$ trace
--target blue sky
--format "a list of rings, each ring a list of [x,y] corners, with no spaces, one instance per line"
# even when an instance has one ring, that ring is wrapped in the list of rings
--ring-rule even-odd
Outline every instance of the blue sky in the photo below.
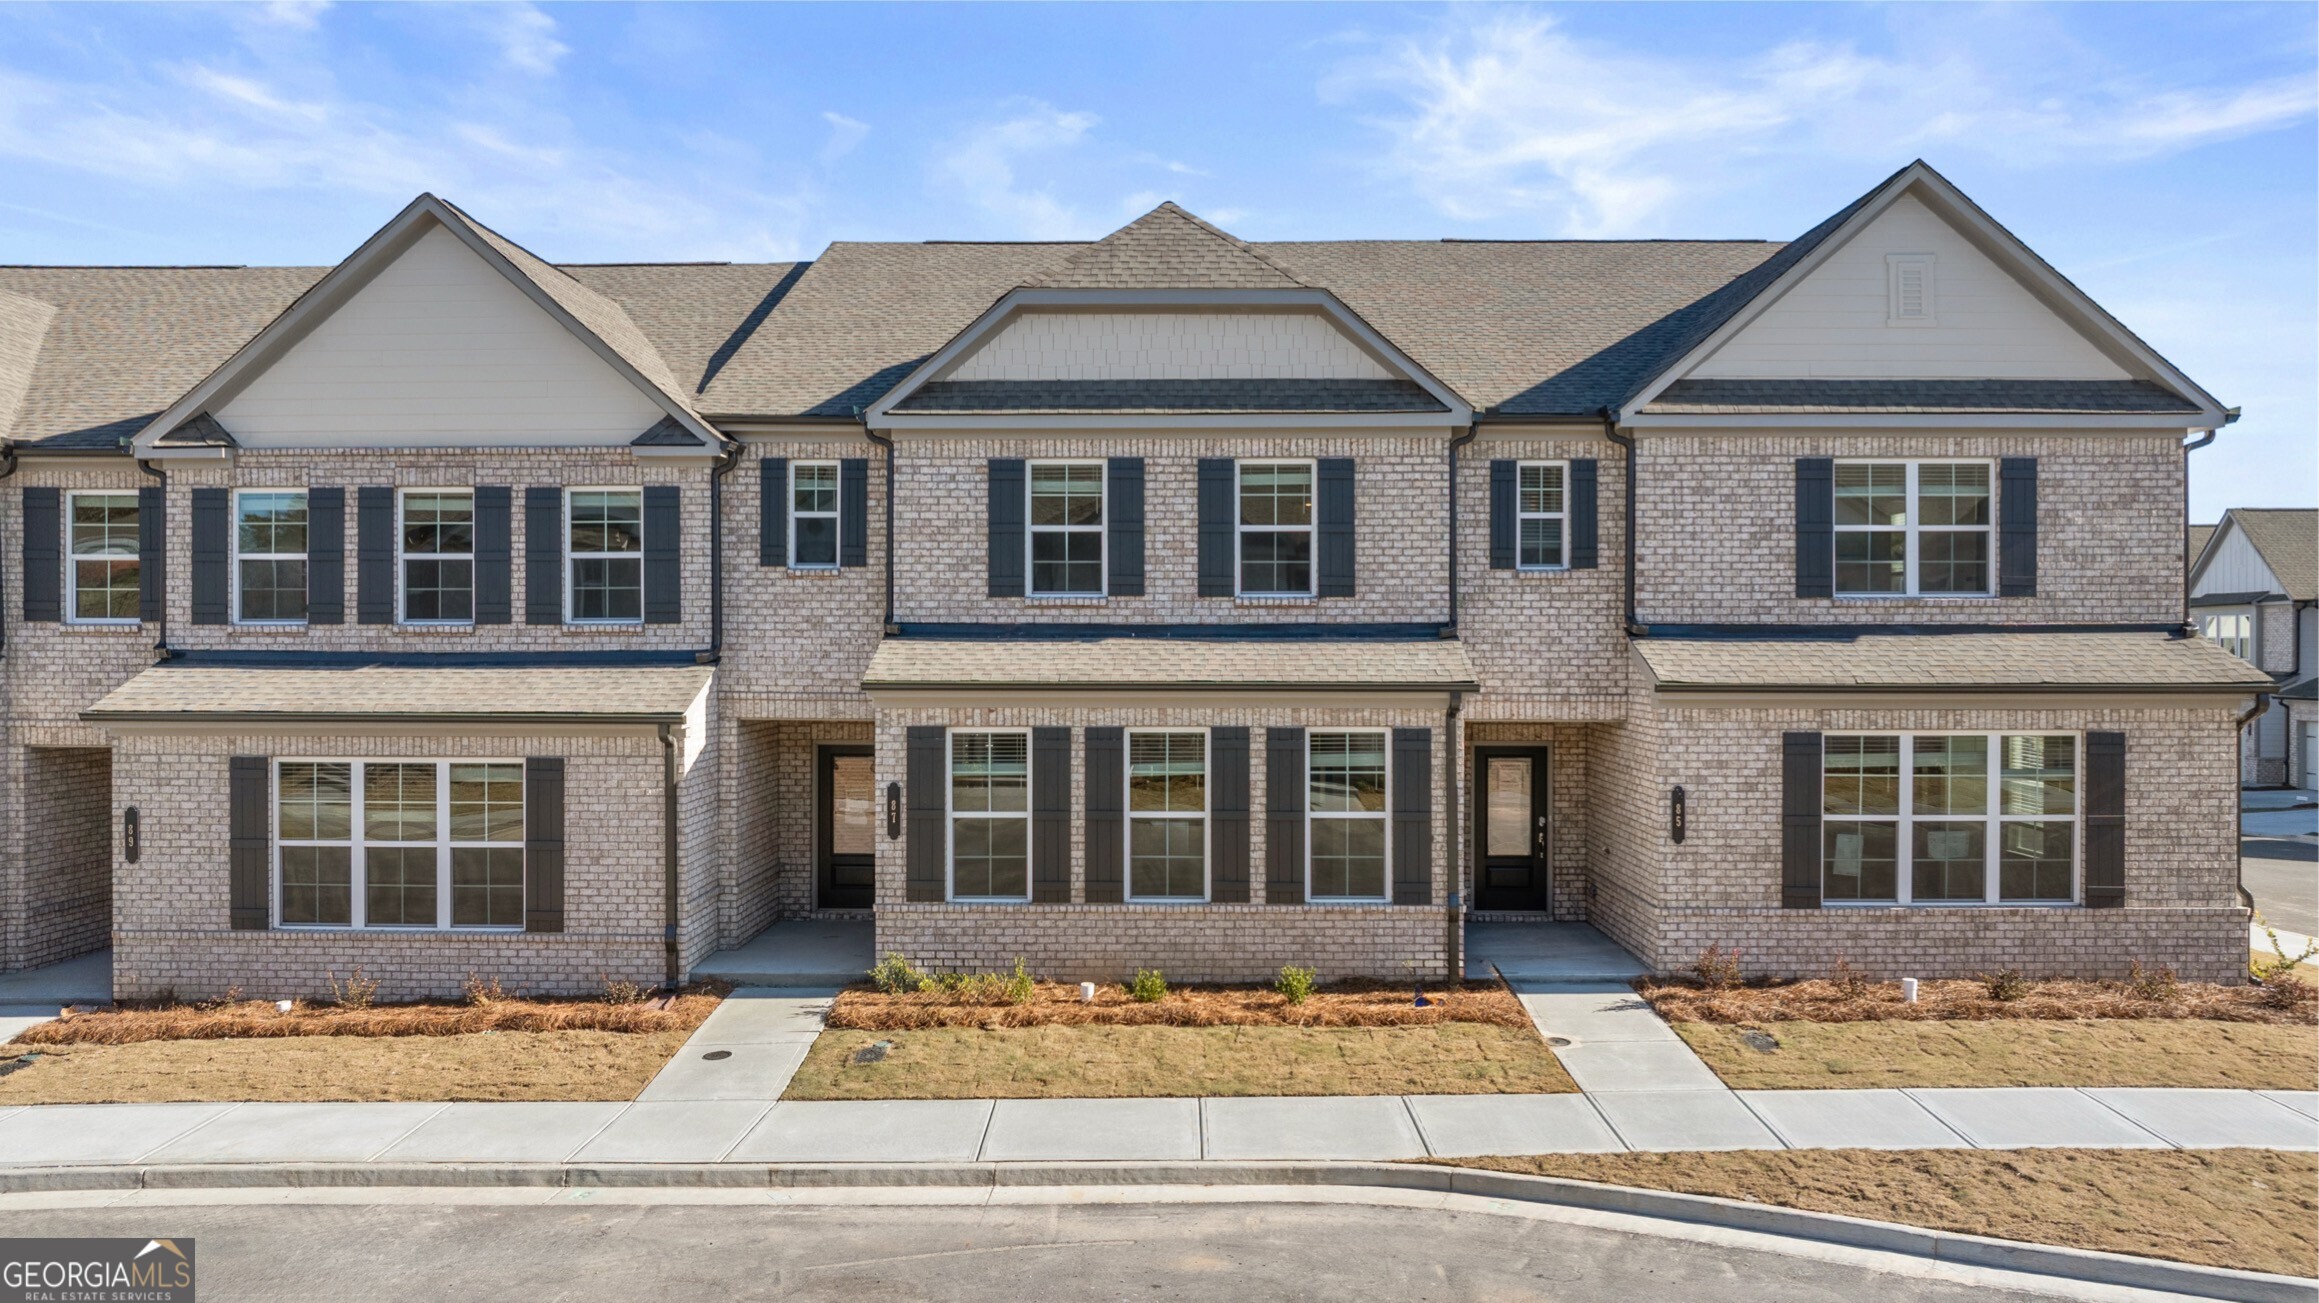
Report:
[[[0,262],[332,263],[421,189],[435,189],[546,256],[567,261],[808,258],[831,239],[1090,238],[1168,197],[1248,238],[1794,236],[1913,157],[1925,156],[2095,297],[2247,418],[2192,460],[2194,517],[2235,505],[2310,504],[2319,494],[2319,9],[2309,5],[1836,6],[959,5],[322,5],[9,6],[0,12]]]

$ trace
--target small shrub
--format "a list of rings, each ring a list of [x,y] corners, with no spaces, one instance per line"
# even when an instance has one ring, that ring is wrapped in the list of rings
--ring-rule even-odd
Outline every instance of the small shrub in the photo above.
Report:
[[[1741,950],[1736,947],[1727,952],[1711,944],[1701,954],[1692,967],[1694,975],[1703,986],[1715,990],[1729,989],[1741,983]]]
[[[869,980],[880,992],[890,995],[921,992],[934,989],[934,980],[912,964],[900,952],[890,952],[868,971]]]
[[[1012,972],[1003,978],[1004,996],[1008,1002],[1015,1005],[1024,1005],[1030,1003],[1035,991],[1035,980],[1028,972],[1024,959],[1017,956]]]
[[[1128,993],[1134,1001],[1145,1003],[1155,1003],[1166,998],[1168,990],[1162,971],[1154,969],[1139,969],[1127,987]]]
[[[2274,977],[2290,974],[2297,966],[2319,955],[2319,941],[2305,946],[2300,953],[2292,956],[2288,954],[2276,930],[2263,921],[2258,914],[2255,920],[2262,928],[2275,957],[2269,959],[2255,958],[2250,959],[2250,975],[2258,982],[2268,985]]]
[[[2027,980],[2018,970],[2008,969],[1997,972],[1978,975],[1989,999],[2000,1002],[2010,1002],[2020,999],[2028,993],[2029,985]]]
[[[2135,998],[2144,1001],[2161,1003],[2173,1001],[2179,993],[2179,979],[2173,967],[2161,966],[2154,971],[2147,969],[2138,959],[2132,962],[2126,984],[2127,991]]]
[[[642,1003],[651,996],[651,988],[623,979],[613,979],[606,976],[603,982],[603,996],[606,1003],[614,1005],[630,1005]]]
[[[470,972],[463,986],[465,1001],[471,1006],[483,1008],[504,1002],[510,998],[497,977],[484,979]]]
[[[1845,998],[1858,998],[1866,994],[1871,984],[1864,974],[1850,963],[1846,957],[1840,954],[1835,959],[1827,979]]]
[[[227,1010],[242,1002],[242,989],[237,986],[231,986],[217,999],[196,1002],[195,1008],[208,1012]]]
[[[342,1008],[353,1010],[367,1009],[371,1007],[381,984],[379,980],[368,978],[358,964],[351,970],[349,978],[342,982],[335,977],[334,971],[326,972],[326,980],[330,990],[332,1003]]]
[[[1317,979],[1317,970],[1309,967],[1284,966],[1280,969],[1273,988],[1292,1005],[1302,1004],[1313,994]]]

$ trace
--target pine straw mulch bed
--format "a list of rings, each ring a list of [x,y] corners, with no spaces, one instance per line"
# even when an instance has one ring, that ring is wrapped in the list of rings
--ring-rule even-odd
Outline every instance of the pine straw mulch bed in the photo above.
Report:
[[[941,1028],[1011,1028],[1078,1025],[1206,1027],[1233,1026],[1285,1026],[1315,1028],[1372,1028],[1477,1023],[1527,1030],[1532,1024],[1520,1001],[1500,982],[1470,981],[1455,989],[1426,986],[1427,1007],[1416,1007],[1413,986],[1345,980],[1318,989],[1299,1005],[1272,990],[1253,986],[1204,985],[1172,988],[1162,1000],[1138,1003],[1116,984],[1098,985],[1093,1003],[1083,1003],[1077,984],[1039,983],[1026,1003],[976,999],[944,992],[886,994],[863,988],[847,989],[837,997],[825,1024],[832,1029],[886,1032]]]
[[[12,1045],[125,1045],[148,1041],[244,1039],[326,1036],[359,1037],[443,1037],[477,1033],[583,1031],[621,1033],[692,1032],[716,1007],[728,990],[720,984],[698,983],[672,995],[635,1000],[498,997],[464,1002],[438,1001],[353,1007],[297,1001],[287,1013],[268,1000],[226,1000],[192,1003],[126,1003],[109,1010],[77,1013],[25,1030]]]
[[[1813,1022],[2149,1019],[2196,1020],[2292,1025],[2319,1022],[2319,996],[2306,984],[2280,990],[2257,985],[2177,984],[2169,994],[2142,994],[2126,982],[2071,980],[2030,981],[2015,999],[1998,1001],[1980,979],[1920,981],[1917,1003],[1903,1001],[1898,983],[1845,983],[1823,979],[1710,988],[1689,979],[1644,978],[1635,987],[1658,1014],[1670,1022],[1736,1024],[1790,1021]]]

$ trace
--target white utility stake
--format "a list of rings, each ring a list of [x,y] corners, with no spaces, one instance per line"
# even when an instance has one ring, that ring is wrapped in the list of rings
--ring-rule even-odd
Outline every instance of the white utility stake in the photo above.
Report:
[[[1080,994],[1082,1002],[1091,1004],[1095,1000],[1096,987],[1094,982],[1087,981],[1080,984]]]
[[[282,1013],[288,1013],[292,1011],[295,1002],[291,1000],[278,1000],[276,1003],[277,1010]]]
[[[1918,1002],[1918,979],[1912,977],[1901,979],[1901,985],[1904,1002],[1912,1004]]]

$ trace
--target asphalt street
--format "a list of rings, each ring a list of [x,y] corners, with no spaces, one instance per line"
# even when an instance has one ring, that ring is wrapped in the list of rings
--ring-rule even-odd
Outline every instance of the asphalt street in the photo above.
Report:
[[[1999,1287],[1932,1264],[1814,1247],[1793,1255],[1702,1241],[1698,1233],[1654,1235],[1527,1215],[1350,1204],[1225,1203],[780,1207],[757,1204],[271,1204],[13,1210],[0,1213],[0,1235],[192,1237],[202,1298],[218,1300],[524,1300],[529,1303],[653,1300],[956,1300],[966,1303],[1035,1300],[1553,1300],[1568,1303],[1639,1299],[1838,1301],[2024,1300],[2054,1296]]]
[[[2306,840],[2249,837],[2242,840],[2242,881],[2252,895],[2265,921],[2275,928],[2319,937],[2319,847]]]

